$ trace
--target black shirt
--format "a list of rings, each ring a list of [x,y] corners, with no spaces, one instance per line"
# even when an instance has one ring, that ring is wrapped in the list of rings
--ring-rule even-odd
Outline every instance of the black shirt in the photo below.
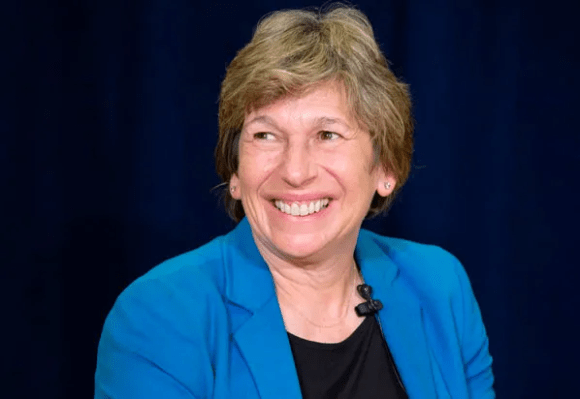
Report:
[[[303,397],[305,399],[408,399],[407,395],[398,376],[391,354],[383,337],[375,316],[367,316],[361,325],[345,340],[339,343],[328,344],[309,341],[288,333]]]

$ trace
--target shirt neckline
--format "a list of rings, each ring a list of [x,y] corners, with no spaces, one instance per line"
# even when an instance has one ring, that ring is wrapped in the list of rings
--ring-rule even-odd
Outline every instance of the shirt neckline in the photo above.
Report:
[[[351,342],[355,340],[361,335],[370,327],[373,317],[366,316],[363,322],[357,327],[353,333],[344,340],[340,342],[336,343],[325,343],[307,340],[288,332],[287,333],[292,343],[301,345],[315,349],[326,350],[333,350],[347,345]]]

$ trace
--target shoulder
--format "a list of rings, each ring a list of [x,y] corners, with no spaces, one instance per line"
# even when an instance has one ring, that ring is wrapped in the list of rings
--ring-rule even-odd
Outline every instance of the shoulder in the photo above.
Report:
[[[429,297],[438,297],[450,295],[458,292],[467,278],[465,271],[461,263],[454,255],[440,247],[435,245],[424,244],[402,239],[384,236],[365,230],[361,230],[361,238],[370,241],[376,245],[380,250],[397,268],[397,277],[401,279],[409,286],[419,294]]]
[[[218,294],[222,287],[224,278],[222,265],[223,261],[222,251],[223,237],[219,237],[196,249],[167,260],[156,266],[142,276],[137,279],[123,291],[118,300],[124,301],[136,298],[175,301],[184,300],[188,302],[194,299],[198,300],[207,295]]]
[[[199,248],[168,260],[157,266],[131,284],[120,294],[105,321],[99,344],[97,359],[96,384],[101,387],[107,386],[120,392],[142,392],[143,398],[152,393],[143,392],[147,384],[139,383],[145,378],[167,380],[167,387],[178,385],[196,395],[205,396],[205,389],[212,386],[213,375],[211,366],[215,361],[216,348],[220,345],[218,332],[227,331],[227,320],[221,295],[223,285],[222,236]],[[125,374],[123,382],[114,377],[119,374]]]
[[[167,348],[168,343],[173,342],[177,347],[186,336],[188,340],[211,342],[211,328],[200,328],[200,323],[225,324],[222,297],[224,276],[222,254],[223,237],[218,237],[202,247],[170,259],[155,267],[129,285],[118,297],[105,322],[102,338],[102,342],[122,341],[131,350],[138,352]],[[165,344],[160,346],[153,343],[158,339]]]

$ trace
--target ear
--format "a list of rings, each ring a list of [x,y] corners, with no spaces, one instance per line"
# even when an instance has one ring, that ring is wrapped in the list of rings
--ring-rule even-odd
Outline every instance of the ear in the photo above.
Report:
[[[391,170],[386,171],[382,167],[378,175],[377,188],[377,192],[380,196],[385,197],[391,194],[394,190],[396,186],[397,181],[395,175]]]
[[[241,195],[240,184],[239,186],[240,181],[236,174],[233,174],[230,179],[229,187],[230,191],[230,194],[234,199],[239,200],[241,199]]]

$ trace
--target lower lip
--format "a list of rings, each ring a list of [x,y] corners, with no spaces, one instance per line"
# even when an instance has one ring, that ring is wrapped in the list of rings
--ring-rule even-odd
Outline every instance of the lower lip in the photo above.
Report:
[[[325,216],[325,215],[329,209],[333,204],[334,200],[330,200],[329,204],[324,208],[317,212],[304,216],[294,216],[281,211],[271,202],[269,203],[272,205],[273,209],[280,217],[297,222],[304,221],[312,221],[320,218]]]

